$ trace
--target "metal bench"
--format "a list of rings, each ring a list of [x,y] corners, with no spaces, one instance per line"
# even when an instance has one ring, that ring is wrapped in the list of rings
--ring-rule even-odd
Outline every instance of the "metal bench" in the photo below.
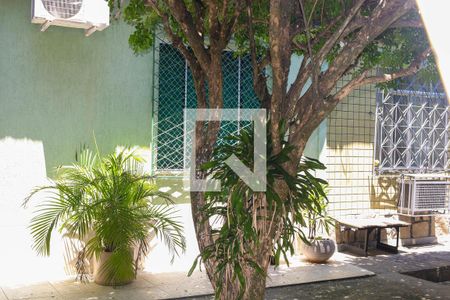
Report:
[[[376,248],[387,252],[394,253],[398,253],[399,239],[399,231],[400,227],[407,227],[412,224],[406,222],[395,219],[391,217],[369,217],[367,218],[343,218],[335,219],[340,229],[347,230],[360,230],[365,231],[363,248],[352,246],[354,245],[345,244],[346,248],[361,253],[366,256],[368,255],[369,236],[375,229],[376,233]],[[396,233],[396,246],[381,242],[381,229],[391,228],[395,229]]]

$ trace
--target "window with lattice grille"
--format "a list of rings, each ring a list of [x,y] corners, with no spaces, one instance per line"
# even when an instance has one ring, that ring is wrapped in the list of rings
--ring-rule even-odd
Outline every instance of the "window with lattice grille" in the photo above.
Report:
[[[419,173],[447,171],[449,167],[448,153],[449,149],[449,110],[447,100],[443,93],[406,90],[392,90],[386,93],[379,94],[377,105],[375,153],[376,162],[375,169],[379,172],[415,172]]]
[[[190,155],[184,152],[184,143],[190,141],[185,141],[183,108],[196,108],[196,95],[192,76],[187,63],[182,56],[172,45],[162,42],[157,45],[157,65],[155,69],[155,95],[154,115],[155,121],[153,167],[155,171],[164,172],[175,172],[183,170],[185,163],[185,157]],[[223,63],[224,86],[223,90],[224,100],[224,108],[259,108],[259,101],[253,90],[251,59],[247,56],[237,56],[231,51],[224,51],[223,56]],[[219,134],[219,143],[223,141],[224,137],[236,131],[243,126],[246,126],[245,122],[223,122]]]

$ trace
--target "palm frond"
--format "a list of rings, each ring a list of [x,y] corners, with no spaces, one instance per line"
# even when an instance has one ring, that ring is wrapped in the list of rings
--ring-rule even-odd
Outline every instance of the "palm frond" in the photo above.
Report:
[[[111,276],[111,280],[120,280],[128,276],[136,270],[139,259],[134,260],[130,253],[131,249],[138,246],[138,257],[146,254],[149,248],[148,239],[153,233],[164,242],[173,258],[186,248],[181,223],[172,216],[175,212],[171,205],[172,201],[169,195],[158,191],[157,187],[152,183],[153,177],[140,174],[131,168],[140,158],[132,151],[128,149],[104,157],[85,149],[79,155],[78,162],[68,166],[61,166],[58,172],[59,178],[49,185],[37,188],[23,201],[25,207],[36,194],[46,192],[46,201],[39,205],[30,224],[31,233],[34,241],[33,248],[42,255],[49,255],[52,232],[57,229],[66,231],[70,236],[76,236],[82,240],[87,239],[90,234],[95,233],[88,240],[80,253],[80,270],[82,270],[82,260],[88,257],[98,256],[105,251],[112,252],[103,272],[107,272],[106,277]],[[151,203],[155,196],[166,200],[166,204],[156,206]]]

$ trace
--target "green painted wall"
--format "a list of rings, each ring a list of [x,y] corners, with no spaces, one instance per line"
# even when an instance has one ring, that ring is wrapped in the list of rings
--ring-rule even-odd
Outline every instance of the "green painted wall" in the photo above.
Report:
[[[61,164],[71,163],[74,159],[76,150],[83,144],[92,145],[94,132],[102,152],[110,152],[118,145],[130,145],[149,146],[151,138],[152,53],[142,56],[135,56],[129,48],[127,40],[132,29],[123,23],[116,22],[102,32],[97,32],[85,38],[82,30],[59,27],[51,27],[45,32],[40,32],[39,26],[30,23],[31,0],[0,0],[0,102],[0,145],[7,138],[20,141],[29,140],[43,144],[45,159],[46,173],[51,176],[53,168]],[[312,135],[306,150],[308,156],[320,158],[325,138],[325,132],[322,127]],[[290,77],[293,77],[302,59],[294,56]]]
[[[94,131],[101,150],[105,152],[113,150],[116,145],[131,145],[148,146],[150,142],[152,71],[152,59],[151,54],[136,57],[128,46],[128,37],[132,29],[123,23],[115,23],[102,32],[97,32],[89,37],[85,37],[82,30],[58,27],[51,27],[45,32],[40,32],[39,26],[30,23],[31,0],[0,0],[0,144],[7,136],[16,139],[27,139],[43,143],[47,171],[50,175],[55,166],[73,161],[76,149],[82,144],[92,144]]]

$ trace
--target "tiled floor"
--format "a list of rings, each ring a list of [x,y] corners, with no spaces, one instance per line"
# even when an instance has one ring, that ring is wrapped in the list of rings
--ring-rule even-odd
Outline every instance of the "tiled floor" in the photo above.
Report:
[[[377,252],[375,256],[359,257],[343,253],[336,253],[333,257],[333,261],[327,264],[310,264],[295,256],[291,261],[291,267],[281,266],[277,269],[270,271],[270,277],[267,282],[267,287],[288,286],[290,287],[268,289],[268,299],[289,299],[298,298],[307,299],[318,296],[324,299],[341,299],[346,295],[353,299],[387,299],[389,295],[393,296],[399,294],[401,299],[450,299],[450,286],[425,281],[401,274],[402,272],[429,268],[439,266],[450,265],[450,239],[435,245],[421,246],[402,248],[399,254],[395,255]],[[191,277],[187,277],[185,273],[150,273],[142,272],[134,282],[128,285],[116,288],[99,286],[93,283],[83,284],[70,280],[45,282],[36,284],[0,286],[0,300],[28,299],[33,300],[44,299],[91,300],[114,299],[132,300],[149,299],[165,299],[209,294],[213,292],[205,273],[195,272]],[[320,293],[312,293],[310,289],[319,289]],[[211,297],[199,297],[206,300]],[[306,285],[297,284],[311,283]]]
[[[295,299],[310,299],[333,300],[339,299],[356,300],[376,300],[399,299],[411,300],[438,299],[450,299],[450,282],[433,282],[402,274],[404,272],[420,270],[450,265],[450,240],[445,241],[441,239],[440,243],[435,245],[418,246],[403,248],[398,255],[379,253],[375,256],[359,257],[338,253],[336,259],[341,260],[374,272],[376,276],[355,279],[316,283],[269,289],[266,293],[266,299],[290,300]],[[199,300],[211,299],[206,297],[196,299]]]
[[[209,294],[214,293],[204,272],[195,272],[191,277],[187,277],[185,273],[141,273],[133,283],[125,286],[115,288],[99,286],[93,283],[85,284],[76,282],[72,280],[45,282],[38,284],[1,286],[4,294],[0,300],[33,299],[66,299],[70,300],[81,299],[97,300],[102,299],[124,299],[128,300],[151,299],[165,299]],[[333,261],[327,264],[312,264],[304,262],[299,258],[294,258],[289,269],[287,266],[281,266],[275,270],[272,269],[267,283],[268,287],[280,286],[321,281],[370,276],[375,274],[359,267],[337,261]]]

